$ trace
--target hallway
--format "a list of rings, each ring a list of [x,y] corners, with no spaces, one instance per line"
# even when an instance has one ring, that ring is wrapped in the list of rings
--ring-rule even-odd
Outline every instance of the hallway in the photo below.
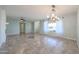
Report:
[[[50,37],[45,35],[35,34],[27,34],[25,35],[16,35],[7,37],[7,39],[6,45],[8,52],[6,53],[12,54],[16,54],[14,53],[19,54],[17,53],[24,54],[61,54],[61,53],[65,54],[69,53],[67,54],[73,54],[71,53],[75,54],[79,53],[79,49],[77,48],[76,41],[72,40],[70,40],[62,38]]]

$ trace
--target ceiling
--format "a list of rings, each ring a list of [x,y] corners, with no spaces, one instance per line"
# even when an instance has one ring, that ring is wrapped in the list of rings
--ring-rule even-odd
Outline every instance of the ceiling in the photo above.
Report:
[[[49,15],[51,12],[51,5],[3,5],[5,6],[1,6],[1,7],[6,9],[7,16],[14,17],[20,17],[18,18],[23,17],[27,19],[46,19],[47,15]],[[68,14],[76,12],[78,7],[79,7],[78,5],[56,5],[56,13],[58,16],[62,16]]]

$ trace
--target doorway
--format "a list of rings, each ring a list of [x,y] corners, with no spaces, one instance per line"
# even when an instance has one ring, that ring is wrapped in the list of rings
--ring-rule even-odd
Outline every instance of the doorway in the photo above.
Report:
[[[25,34],[25,24],[24,20],[20,20],[20,34]]]

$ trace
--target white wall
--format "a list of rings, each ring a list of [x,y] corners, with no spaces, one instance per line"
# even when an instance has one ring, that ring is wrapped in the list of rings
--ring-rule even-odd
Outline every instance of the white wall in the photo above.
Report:
[[[6,31],[7,35],[15,35],[20,33],[20,31],[19,24],[20,26],[19,22],[19,18],[14,18],[14,19],[11,17],[7,17],[7,21],[9,24],[7,26],[7,30]],[[25,32],[27,33],[31,33],[33,29],[32,28],[32,22],[26,21],[25,24]]]
[[[42,34],[44,31],[43,27],[44,29],[44,21],[41,20],[40,23],[40,33]]]
[[[27,33],[31,33],[32,31],[32,22],[30,22],[26,21],[25,26],[25,32]]]
[[[6,40],[6,32],[5,34],[6,28],[6,15],[5,10],[1,9],[0,10],[0,47]]]
[[[14,19],[10,17],[7,17],[7,21],[9,24],[7,26],[7,30],[6,31],[7,35],[12,35],[19,34],[19,29],[20,31],[19,26],[19,20],[18,19]]]
[[[71,14],[65,15],[64,18],[63,23],[64,27],[63,25],[64,29],[64,37],[69,38],[75,40],[77,39],[77,34],[76,30],[77,26],[77,13],[73,13]]]
[[[40,30],[40,21],[35,21],[34,24],[34,32],[39,32]]]
[[[79,49],[79,10],[78,8],[77,15],[77,43]]]

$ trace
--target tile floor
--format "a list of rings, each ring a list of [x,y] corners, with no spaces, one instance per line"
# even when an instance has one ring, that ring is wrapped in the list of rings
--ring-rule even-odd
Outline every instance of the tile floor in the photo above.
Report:
[[[35,34],[27,34],[25,35],[18,35],[8,36],[6,42],[5,46],[6,50],[6,54],[78,54],[79,53],[79,49],[77,48],[76,41],[62,38],[52,37],[47,36],[43,35]]]

